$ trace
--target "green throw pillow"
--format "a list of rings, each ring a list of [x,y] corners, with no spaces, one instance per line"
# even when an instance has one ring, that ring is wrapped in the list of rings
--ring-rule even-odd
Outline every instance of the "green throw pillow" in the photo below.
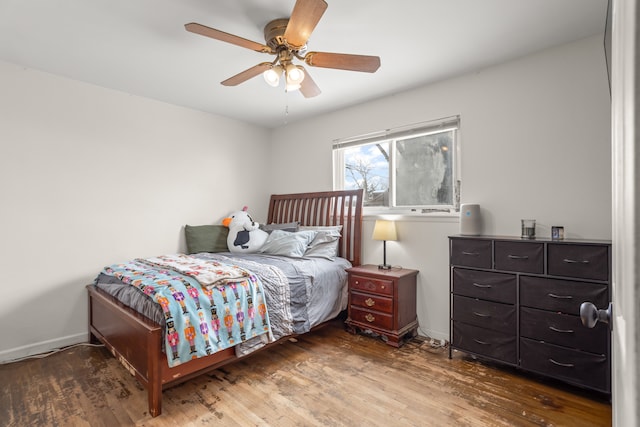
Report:
[[[202,252],[208,252],[212,253],[217,252],[224,252],[228,251],[227,242],[228,228],[222,225],[207,225],[195,226],[185,225],[185,233],[187,249],[188,254],[192,254]]]

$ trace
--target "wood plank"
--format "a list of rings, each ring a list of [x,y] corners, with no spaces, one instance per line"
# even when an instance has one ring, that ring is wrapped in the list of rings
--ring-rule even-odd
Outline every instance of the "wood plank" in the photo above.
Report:
[[[105,348],[81,347],[66,350],[46,358],[0,365],[0,419],[9,426],[88,425],[150,425],[159,426],[215,424],[229,426],[259,425],[264,426],[432,425],[437,426],[513,426],[556,425],[611,426],[611,407],[606,396],[492,364],[475,361],[463,353],[455,352],[451,361],[445,348],[431,348],[428,342],[416,338],[397,350],[377,339],[345,332],[341,321],[334,321],[324,328],[236,362],[164,391],[162,415],[153,419],[147,411],[147,392]]]

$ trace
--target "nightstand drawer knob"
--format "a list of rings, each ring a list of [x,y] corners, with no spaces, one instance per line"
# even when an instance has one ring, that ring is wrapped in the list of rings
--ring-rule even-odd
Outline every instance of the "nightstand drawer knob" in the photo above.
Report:
[[[373,299],[369,298],[365,300],[365,304],[369,307],[371,307],[375,305],[375,301]]]
[[[365,318],[368,322],[372,322],[376,319],[375,318],[372,314],[368,313],[365,317]]]

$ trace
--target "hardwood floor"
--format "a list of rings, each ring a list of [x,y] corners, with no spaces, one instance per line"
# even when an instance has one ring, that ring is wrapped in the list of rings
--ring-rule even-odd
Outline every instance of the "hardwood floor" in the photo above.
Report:
[[[455,352],[452,360],[447,359],[447,349],[431,347],[428,342],[414,340],[397,350],[376,339],[346,333],[341,322],[335,321],[325,328],[273,348],[165,391],[163,395],[163,414],[155,419],[148,416],[146,392],[104,348],[75,347],[43,359],[25,361],[0,366],[0,425],[7,426],[186,426],[191,425],[250,426],[611,426],[611,406],[604,397],[531,376],[471,360],[467,355]]]

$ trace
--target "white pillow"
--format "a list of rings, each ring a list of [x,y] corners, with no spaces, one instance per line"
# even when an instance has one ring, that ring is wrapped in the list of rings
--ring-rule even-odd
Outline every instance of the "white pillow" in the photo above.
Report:
[[[259,252],[267,254],[287,256],[290,257],[299,258],[303,256],[308,246],[313,240],[317,233],[316,231],[309,230],[294,232],[289,232],[282,230],[273,230],[261,248]]]

